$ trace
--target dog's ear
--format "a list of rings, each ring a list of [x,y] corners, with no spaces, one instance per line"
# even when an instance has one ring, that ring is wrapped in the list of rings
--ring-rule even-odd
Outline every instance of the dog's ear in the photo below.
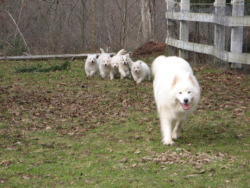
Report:
[[[175,76],[172,83],[171,87],[173,88],[177,83],[179,79],[178,76]]]
[[[196,83],[192,75],[190,73],[188,78],[195,87],[196,85]]]

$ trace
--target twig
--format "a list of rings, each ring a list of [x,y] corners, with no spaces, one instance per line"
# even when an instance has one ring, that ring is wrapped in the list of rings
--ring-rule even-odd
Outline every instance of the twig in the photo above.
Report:
[[[17,23],[18,25],[21,17],[21,16],[23,8],[24,2],[26,0],[22,0],[21,5],[20,12],[18,18]],[[15,34],[15,38],[16,38],[18,31],[16,31]]]
[[[28,53],[31,54],[30,50],[26,42],[24,37],[21,32],[15,20],[10,13],[6,10],[4,11],[7,12],[10,17],[15,25],[17,29],[17,30],[22,38],[22,40],[23,40],[27,50],[28,50]]]

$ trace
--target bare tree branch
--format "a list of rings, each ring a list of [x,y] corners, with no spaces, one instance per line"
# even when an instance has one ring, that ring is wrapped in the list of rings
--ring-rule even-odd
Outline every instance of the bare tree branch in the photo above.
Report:
[[[23,41],[26,47],[26,49],[27,49],[29,54],[31,54],[31,52],[25,39],[18,26],[15,20],[10,13],[6,10],[4,11],[7,12],[10,17],[15,25],[17,29],[17,30],[22,38]]]

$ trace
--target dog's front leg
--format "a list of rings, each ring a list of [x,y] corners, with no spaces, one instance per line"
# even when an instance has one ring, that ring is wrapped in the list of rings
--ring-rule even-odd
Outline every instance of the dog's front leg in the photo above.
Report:
[[[162,138],[163,136],[162,140],[163,144],[168,145],[173,145],[174,143],[174,141],[172,139],[172,124],[170,120],[169,122],[168,116],[167,118],[166,113],[161,112],[160,115],[161,128],[162,134]]]
[[[142,82],[143,80],[143,78],[141,77],[139,78],[138,79],[136,83],[138,84]]]
[[[110,75],[110,80],[113,80],[114,78],[114,74],[111,70]]]
[[[122,79],[126,77],[126,74],[124,70],[120,69],[119,68],[120,76],[121,80]]]
[[[90,72],[89,76],[91,77],[97,72],[94,70]]]
[[[183,121],[177,121],[177,122],[173,130],[172,135],[172,139],[176,140],[177,139],[180,137],[181,130],[183,127]]]

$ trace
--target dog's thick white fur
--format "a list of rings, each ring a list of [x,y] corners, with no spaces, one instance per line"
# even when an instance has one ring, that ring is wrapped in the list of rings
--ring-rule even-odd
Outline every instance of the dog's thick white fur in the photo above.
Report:
[[[116,75],[119,75],[119,65],[120,65],[122,60],[122,56],[125,52],[124,48],[123,50],[122,48],[118,53],[111,58],[111,69],[110,80],[113,80]]]
[[[174,143],[173,139],[177,139],[180,135],[181,130],[186,119],[188,115],[189,115],[196,109],[200,99],[200,87],[198,82],[196,78],[193,73],[192,69],[188,62],[181,58],[172,56],[173,57],[158,56],[154,61],[152,65],[152,71],[154,78],[153,84],[154,94],[156,104],[161,126],[162,138],[163,136],[162,142],[167,145],[173,145]]]
[[[111,58],[109,54],[105,53],[103,49],[102,48],[100,49],[101,53],[99,57],[98,56],[99,69],[101,77],[104,78],[109,77],[111,74]]]
[[[87,77],[90,77],[98,73],[99,73],[99,65],[97,60],[97,56],[95,55],[88,55],[85,63],[85,70]]]
[[[149,82],[150,80],[150,69],[148,65],[144,62],[140,60],[137,61],[132,63],[131,70],[132,75],[134,80],[135,80],[137,84],[141,83],[143,80],[147,78]]]
[[[131,59],[129,54],[125,54],[127,55],[122,55],[120,64],[119,65],[119,71],[121,79],[125,78],[126,77],[132,78],[131,77],[131,70],[133,62]]]

